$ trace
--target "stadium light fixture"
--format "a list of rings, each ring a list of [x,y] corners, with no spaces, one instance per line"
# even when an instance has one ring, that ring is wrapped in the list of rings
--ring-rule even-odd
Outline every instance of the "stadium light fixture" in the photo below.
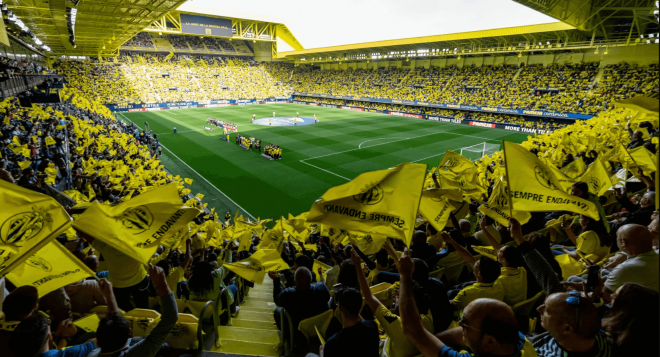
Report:
[[[604,52],[604,55],[606,55],[610,52],[609,51],[607,46]]]
[[[599,47],[597,47],[594,53],[595,54],[599,54]]]

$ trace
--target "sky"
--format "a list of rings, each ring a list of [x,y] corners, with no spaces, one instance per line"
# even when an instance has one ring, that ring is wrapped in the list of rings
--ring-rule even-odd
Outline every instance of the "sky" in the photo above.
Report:
[[[189,0],[187,5],[255,15],[280,18],[306,49],[366,42],[455,33],[554,22],[558,21],[510,0],[335,0],[329,1],[307,0],[249,0],[243,1]],[[278,52],[293,50],[282,41],[278,41]]]

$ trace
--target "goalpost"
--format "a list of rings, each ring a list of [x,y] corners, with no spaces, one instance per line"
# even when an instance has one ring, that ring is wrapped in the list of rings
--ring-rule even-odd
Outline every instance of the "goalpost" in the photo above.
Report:
[[[461,148],[460,154],[470,160],[475,161],[479,159],[485,155],[491,155],[496,152],[500,150],[500,144],[493,144],[485,142],[481,143],[466,147]]]

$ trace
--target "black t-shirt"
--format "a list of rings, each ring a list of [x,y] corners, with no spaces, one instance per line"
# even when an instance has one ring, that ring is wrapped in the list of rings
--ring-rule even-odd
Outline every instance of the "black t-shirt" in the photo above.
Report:
[[[375,322],[370,320],[364,320],[351,327],[345,328],[328,339],[324,348],[324,357],[379,357],[379,338],[377,326]]]

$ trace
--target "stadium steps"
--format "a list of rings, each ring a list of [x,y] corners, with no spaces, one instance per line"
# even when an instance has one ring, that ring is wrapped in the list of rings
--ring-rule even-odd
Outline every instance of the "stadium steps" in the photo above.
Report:
[[[249,290],[249,295],[245,297],[245,302],[240,305],[240,311],[237,316],[233,318],[231,326],[218,326],[218,333],[220,337],[221,347],[213,346],[210,350],[204,352],[203,357],[226,357],[259,356],[275,357],[280,356],[278,331],[274,322],[273,312],[275,307],[272,297],[273,281],[266,277],[262,285],[257,285]]]
[[[595,77],[593,83],[594,84],[590,90],[588,91],[587,96],[591,96],[594,94],[594,90],[596,87],[596,86],[601,80],[603,76],[605,71],[605,67],[601,67]]]
[[[512,81],[516,81],[522,71],[524,67],[519,67],[517,71],[512,80]]]

